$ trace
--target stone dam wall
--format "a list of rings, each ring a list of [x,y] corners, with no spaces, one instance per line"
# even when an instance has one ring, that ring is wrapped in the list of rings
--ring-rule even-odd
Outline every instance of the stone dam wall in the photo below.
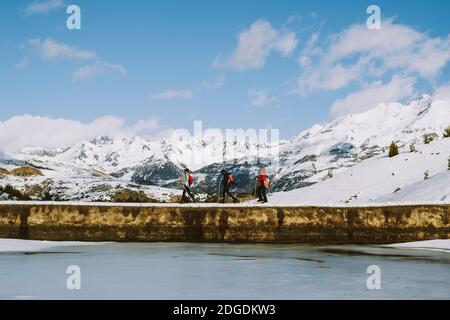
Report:
[[[62,203],[46,204],[35,203],[27,204],[0,203],[0,238],[65,241],[106,241],[129,242],[207,242],[238,243],[309,243],[313,244],[326,243],[369,243],[378,244],[450,238],[450,205],[438,205],[355,207],[325,207],[291,206],[287,207],[267,206],[223,206],[205,205],[193,206],[171,205],[146,205],[86,204],[66,204]]]

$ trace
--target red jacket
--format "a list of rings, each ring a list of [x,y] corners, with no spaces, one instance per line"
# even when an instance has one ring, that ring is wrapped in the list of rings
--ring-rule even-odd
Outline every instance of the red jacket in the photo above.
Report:
[[[262,183],[266,180],[267,176],[266,174],[262,174],[258,179],[257,177],[257,181],[262,182]]]

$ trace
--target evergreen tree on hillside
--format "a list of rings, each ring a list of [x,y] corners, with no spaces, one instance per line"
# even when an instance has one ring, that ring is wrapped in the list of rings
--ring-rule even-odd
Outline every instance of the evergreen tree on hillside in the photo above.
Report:
[[[443,138],[450,138],[450,126],[448,127],[445,129],[444,128]]]
[[[424,144],[428,144],[435,140],[439,137],[436,133],[433,133],[429,134],[425,134],[423,137]]]
[[[389,157],[391,158],[397,156],[399,154],[399,150],[397,144],[393,141],[390,146],[389,151]]]

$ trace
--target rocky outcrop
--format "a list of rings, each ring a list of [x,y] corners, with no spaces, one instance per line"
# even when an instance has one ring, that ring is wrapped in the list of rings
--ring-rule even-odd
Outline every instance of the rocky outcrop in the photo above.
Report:
[[[43,173],[38,169],[34,167],[28,166],[23,166],[25,167],[21,167],[11,170],[10,174],[14,176],[26,177],[35,176],[43,176]]]

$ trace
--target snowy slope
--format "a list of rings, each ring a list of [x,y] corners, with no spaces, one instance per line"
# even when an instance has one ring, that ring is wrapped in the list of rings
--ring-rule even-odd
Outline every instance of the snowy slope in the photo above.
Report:
[[[437,251],[442,251],[450,253],[450,240],[446,239],[448,240],[433,240],[423,241],[404,243],[388,245],[389,247],[393,247],[407,249],[423,249]]]
[[[318,172],[309,180],[319,182],[315,185],[288,192],[275,193],[271,198],[271,202],[282,203],[358,203],[374,201],[443,200],[448,199],[448,187],[444,188],[447,176],[446,172],[450,153],[450,139],[442,139],[442,131],[450,124],[450,102],[434,100],[427,95],[409,105],[393,104],[382,104],[364,113],[342,117],[322,128],[316,126],[310,132],[302,133],[295,141],[298,145],[295,149],[300,150],[300,157],[308,153],[318,155],[314,165]],[[400,148],[400,155],[391,159],[387,157],[387,147],[391,141],[396,141]],[[341,145],[348,145],[335,160],[330,159],[330,149],[338,140]],[[423,134],[436,133],[439,137],[429,145],[423,144]],[[326,168],[333,168],[333,178],[327,179]],[[417,153],[410,153],[409,146],[414,141],[416,145]],[[425,170],[429,172],[430,179],[423,183]],[[282,170],[289,171],[296,167],[286,164]],[[420,194],[420,188],[427,187],[428,192]],[[408,196],[408,192],[413,190],[416,197]],[[443,173],[435,179],[432,175]],[[418,185],[408,187],[411,183]],[[435,183],[441,185],[434,187]]]
[[[59,200],[90,201],[110,201],[113,195],[117,192],[124,189],[143,193],[150,198],[161,201],[169,201],[181,191],[174,189],[163,188],[157,186],[137,185],[128,180],[118,179],[98,170],[80,167],[75,165],[56,161],[33,158],[27,160],[27,163],[39,168],[43,175],[41,176],[22,177],[10,175],[0,175],[0,188],[10,184],[16,189],[28,195],[33,199],[40,200],[45,193],[47,192]],[[0,167],[10,170],[23,165],[22,162],[19,166],[14,164],[0,164]],[[0,193],[0,201],[3,197]]]
[[[409,144],[415,141],[418,145],[423,144],[423,135],[434,133],[441,137],[444,129],[450,125],[450,101],[437,100],[426,94],[420,98],[407,105],[396,103],[382,104],[366,112],[358,114],[343,116],[324,126],[317,125],[302,133],[296,138],[280,147],[280,165],[269,167],[275,191],[292,189],[291,185],[296,177],[301,177],[301,182],[318,182],[327,176],[329,169],[339,172],[360,162],[373,157],[386,154],[387,148],[392,141],[396,141],[401,149],[409,149]]]
[[[428,145],[421,145],[416,153],[404,152],[394,158],[390,158],[385,155],[366,160],[337,174],[331,178],[309,187],[286,192],[275,193],[271,195],[270,202],[279,203],[313,203],[322,204],[331,203],[335,204],[354,203],[411,201],[424,200],[449,201],[449,192],[450,176],[447,171],[448,159],[450,152],[450,139],[445,139],[433,142]],[[429,179],[424,181],[426,170],[429,174]],[[408,193],[414,192],[415,197]]]
[[[430,201],[434,202],[439,201],[450,203],[450,171],[446,171],[435,175],[426,180],[421,181],[408,185],[396,193],[389,194],[376,198],[375,202],[383,203],[392,202],[414,202],[420,199],[420,201]]]
[[[99,245],[102,243],[84,242],[66,242],[44,241],[23,240],[9,239],[0,239],[0,252],[37,252],[53,248],[68,247],[85,246],[89,245],[90,246]]]

